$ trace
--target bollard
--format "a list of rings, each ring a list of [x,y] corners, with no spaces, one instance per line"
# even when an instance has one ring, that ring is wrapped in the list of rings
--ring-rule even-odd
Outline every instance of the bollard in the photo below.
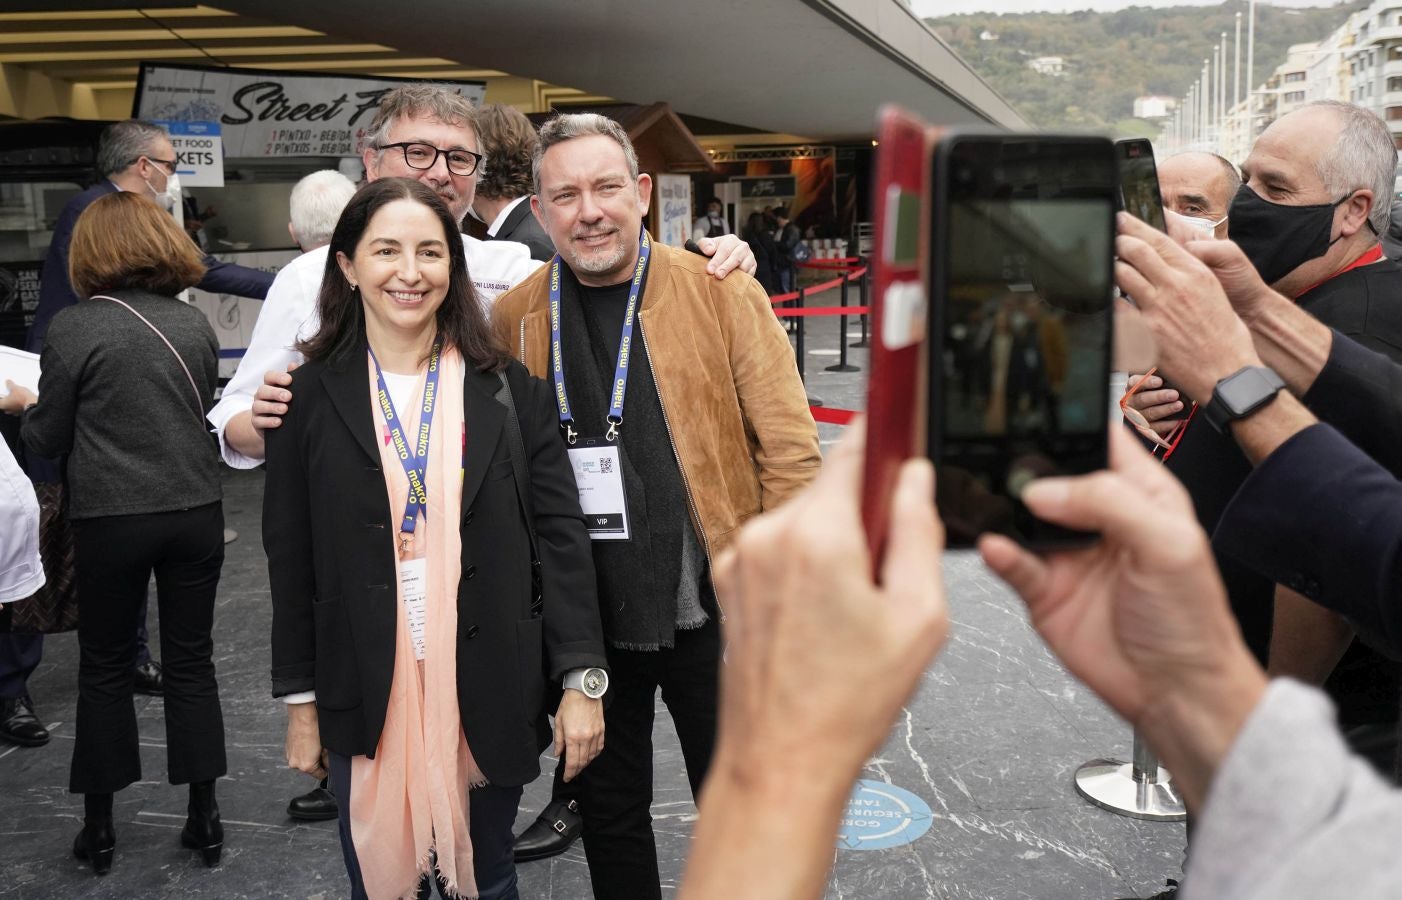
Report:
[[[1158,760],[1136,730],[1134,734],[1132,759],[1128,762],[1104,758],[1092,760],[1081,766],[1075,774],[1075,787],[1078,793],[1093,805],[1114,813],[1145,820],[1174,822],[1186,820],[1186,808],[1173,786],[1171,775],[1158,765]],[[1109,385],[1112,423],[1121,424],[1119,402],[1127,387],[1127,374],[1122,372],[1112,372]]]
[[[1186,820],[1186,809],[1173,785],[1171,775],[1158,765],[1157,758],[1136,730],[1134,737],[1132,760],[1128,762],[1108,759],[1095,759],[1081,766],[1075,774],[1075,786],[1078,793],[1092,804],[1108,811],[1143,820],[1174,822]]]
[[[835,372],[855,372],[860,370],[858,366],[848,364],[848,352],[847,329],[848,316],[844,313],[839,318],[839,362],[834,365],[827,366],[824,371]],[[848,305],[849,287],[849,277],[845,272],[840,285],[840,306],[845,309]]]
[[[858,305],[864,308],[869,308],[868,286],[870,273],[869,265],[864,268],[863,273],[858,285],[859,295]],[[847,346],[860,349],[868,347],[868,315],[864,312],[860,317],[861,336],[860,340]],[[843,341],[846,342],[845,324],[844,326]]]

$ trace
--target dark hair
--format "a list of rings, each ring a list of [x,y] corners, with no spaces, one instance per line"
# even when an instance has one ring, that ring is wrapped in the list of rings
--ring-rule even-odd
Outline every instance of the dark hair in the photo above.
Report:
[[[788,207],[784,206],[779,206],[773,210],[773,215],[778,218],[790,219],[790,211]]]
[[[484,155],[482,170],[479,174],[476,195],[490,200],[511,199],[530,195],[533,191],[531,159],[539,140],[534,127],[526,116],[514,107],[504,104],[489,104],[476,110],[475,117],[481,151]]]
[[[438,329],[445,345],[455,347],[469,365],[475,365],[482,371],[496,371],[505,366],[510,358],[494,337],[467,270],[464,246],[457,226],[442,199],[418,179],[384,178],[373,181],[358,190],[344,209],[332,235],[318,300],[320,328],[313,337],[299,342],[296,348],[310,360],[324,359],[337,364],[351,359],[366,346],[365,315],[360,294],[352,290],[338,263],[338,252],[352,259],[371,219],[380,209],[397,200],[411,200],[431,209],[443,226],[450,259],[450,279],[447,293],[436,314]]]
[[[68,277],[75,293],[81,297],[89,297],[101,290],[139,289],[171,297],[204,278],[206,268],[194,244],[170,215],[145,196],[131,192],[118,191],[98,198],[85,209],[75,223],[69,246]]]
[[[719,198],[714,196],[707,200],[705,205],[708,209],[711,204],[716,204],[724,207],[724,202]]]

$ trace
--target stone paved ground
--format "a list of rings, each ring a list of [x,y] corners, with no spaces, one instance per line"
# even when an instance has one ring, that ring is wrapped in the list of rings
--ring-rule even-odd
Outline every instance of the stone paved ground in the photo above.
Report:
[[[1122,818],[1086,805],[1071,788],[1074,769],[1093,757],[1129,753],[1129,731],[1054,661],[1031,632],[1018,602],[969,554],[953,554],[945,568],[955,625],[951,642],[863,777],[912,791],[932,809],[932,827],[915,842],[885,850],[837,852],[830,898],[1092,898],[1100,900],[1150,893],[1180,871],[1183,828]],[[119,795],[116,807],[118,850],[112,873],[99,880],[68,851],[81,820],[82,800],[66,793],[76,687],[77,646],[72,634],[53,637],[30,687],[54,740],[40,750],[0,746],[0,898],[288,898],[328,900],[348,894],[333,823],[295,824],[283,812],[288,798],[311,787],[310,780],[286,770],[282,751],[284,716],[268,695],[269,598],[259,531],[262,473],[226,473],[226,516],[241,537],[230,546],[218,601],[216,647],[231,770],[218,788],[227,834],[223,864],[208,871],[177,843],[184,812],[184,791],[165,784],[162,700],[137,698],[146,779]],[[654,810],[666,897],[674,895],[695,815],[671,723],[661,710],[657,727],[657,786]],[[836,356],[836,319],[809,319],[808,389],[830,406],[860,407],[866,373],[826,373]],[[582,851],[577,847],[561,857],[520,867],[522,897],[568,900],[591,897]],[[524,827],[550,793],[548,777],[529,786],[518,826]],[[841,428],[822,426],[824,444],[835,440]],[[850,361],[866,369],[866,352],[854,349]]]

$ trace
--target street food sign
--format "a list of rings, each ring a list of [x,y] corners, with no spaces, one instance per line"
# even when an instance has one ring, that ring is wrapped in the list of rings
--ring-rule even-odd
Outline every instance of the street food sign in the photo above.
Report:
[[[137,118],[167,122],[204,122],[217,124],[224,155],[236,158],[298,157],[354,157],[360,154],[363,138],[383,94],[414,79],[296,73],[264,70],[142,63],[133,111]],[[484,81],[444,81],[474,104],[480,104],[486,90]]]

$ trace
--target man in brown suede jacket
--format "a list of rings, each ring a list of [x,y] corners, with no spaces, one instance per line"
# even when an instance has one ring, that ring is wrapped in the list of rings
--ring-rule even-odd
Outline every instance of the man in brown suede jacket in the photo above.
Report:
[[[543,126],[534,161],[534,209],[560,256],[499,299],[493,310],[494,327],[533,374],[551,381],[592,535],[610,669],[605,749],[581,775],[584,840],[595,898],[660,898],[657,853],[651,826],[653,712],[659,687],[676,726],[694,795],[705,776],[714,746],[721,637],[709,566],[747,519],[784,501],[811,480],[821,465],[817,434],[786,336],[760,286],[749,277],[709,278],[702,257],[652,242],[642,226],[652,188],[623,129],[605,116],[560,115]]]

